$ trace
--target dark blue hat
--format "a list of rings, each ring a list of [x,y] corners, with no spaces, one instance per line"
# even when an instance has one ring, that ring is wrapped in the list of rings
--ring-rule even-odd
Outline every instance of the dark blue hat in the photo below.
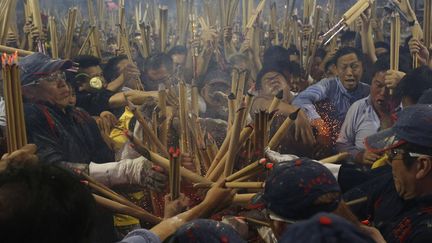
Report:
[[[19,63],[21,82],[22,85],[30,84],[38,79],[43,76],[48,75],[56,71],[61,70],[65,70],[71,68],[73,64],[73,62],[69,60],[65,60],[57,59],[56,60],[52,59],[48,56],[38,52],[19,59]]]
[[[240,237],[238,233],[229,225],[217,221],[206,219],[198,219],[190,222],[180,227],[169,240],[168,242],[189,243],[196,243],[200,242],[211,243],[235,243],[239,242],[241,243],[246,241]]]
[[[382,131],[376,134],[370,136],[365,139],[365,144],[368,150],[378,153],[394,148],[398,147],[406,143],[418,145],[425,148],[429,148],[429,151],[421,151],[432,156],[432,105],[418,105],[410,106],[402,110],[397,121],[396,122],[393,127]]]
[[[287,220],[301,220],[306,219],[319,212],[332,212],[337,208],[340,201],[340,188],[336,179],[330,171],[326,167],[319,163],[308,158],[300,158],[295,160],[282,162],[275,164],[272,171],[265,181],[265,185],[264,192],[252,200],[263,203],[270,212],[270,217],[275,217]],[[335,193],[335,199],[325,203],[316,204],[317,198],[329,193]]]
[[[284,233],[279,241],[280,243],[303,242],[313,243],[330,242],[350,242],[363,243],[376,242],[367,235],[363,233],[355,226],[346,220],[336,215],[327,213],[319,213],[310,219],[290,225]]]

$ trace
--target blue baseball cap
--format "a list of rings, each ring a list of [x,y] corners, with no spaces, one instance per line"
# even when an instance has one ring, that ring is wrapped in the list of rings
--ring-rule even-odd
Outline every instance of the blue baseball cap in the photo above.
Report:
[[[305,242],[313,243],[330,242],[345,242],[368,243],[376,242],[372,238],[360,231],[358,227],[349,222],[345,219],[336,215],[328,213],[320,213],[307,220],[298,222],[292,225],[290,225],[284,233],[279,241],[280,243]]]
[[[319,212],[332,212],[337,208],[341,199],[341,191],[336,179],[330,171],[326,167],[319,163],[308,158],[300,158],[295,160],[280,162],[275,164],[270,174],[265,181],[264,191],[258,194],[252,200],[255,205],[259,204],[263,204],[269,212],[270,218],[281,221],[294,221],[306,219]],[[334,199],[327,202],[316,203],[318,198],[330,193],[335,193]]]
[[[400,113],[398,119],[394,125],[390,128],[379,132],[366,138],[365,141],[366,148],[371,151],[376,153],[380,153],[390,149],[395,148],[407,143],[414,144],[423,147],[427,151],[420,151],[429,155],[432,155],[432,105],[422,104],[418,104],[404,108]]]
[[[42,53],[37,52],[35,53],[19,59],[20,76],[22,85],[26,85],[31,83],[35,81],[41,77],[48,75],[59,70],[66,70],[72,68],[73,62],[69,60],[56,59],[52,59],[48,56]]]
[[[182,226],[175,232],[173,236],[168,239],[167,242],[190,243],[196,242],[217,243],[237,243],[237,242],[241,243],[246,242],[230,225],[217,221],[208,219],[197,219],[190,222]]]

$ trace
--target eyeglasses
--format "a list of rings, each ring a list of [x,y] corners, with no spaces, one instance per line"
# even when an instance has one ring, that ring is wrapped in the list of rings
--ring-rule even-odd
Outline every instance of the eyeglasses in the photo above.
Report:
[[[417,158],[421,156],[428,156],[430,155],[418,154],[420,153],[407,152],[403,149],[390,149],[387,153],[387,158],[388,156],[387,162],[390,166],[391,165],[393,161],[398,154],[402,154],[400,155],[406,154],[410,157],[413,158]]]

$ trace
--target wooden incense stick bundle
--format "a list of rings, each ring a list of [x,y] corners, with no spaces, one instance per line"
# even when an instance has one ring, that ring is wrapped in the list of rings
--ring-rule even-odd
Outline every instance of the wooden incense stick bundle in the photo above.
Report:
[[[240,170],[225,178],[225,181],[228,182],[236,181],[238,179],[252,172],[263,169],[266,163],[266,159],[260,159],[246,166]]]
[[[395,71],[399,70],[399,61],[400,31],[400,20],[399,13],[395,12],[393,12],[391,18],[391,27],[390,48],[390,69]],[[390,95],[392,95],[394,91],[390,90]]]
[[[246,204],[250,202],[252,198],[257,194],[254,193],[249,193],[245,194],[237,194],[235,195],[232,203],[235,204]]]
[[[21,148],[27,144],[27,138],[25,122],[24,117],[24,113],[21,90],[21,83],[19,75],[19,69],[17,64],[18,60],[17,61],[18,56],[16,53],[12,56],[8,56],[5,54],[2,55],[2,66],[3,88],[5,103],[6,113],[7,131],[6,138],[7,136],[8,153],[10,153]]]
[[[243,119],[242,127],[245,127],[246,124],[250,113],[251,111],[254,99],[254,94],[247,92],[247,95],[245,97],[245,110],[246,108]]]
[[[139,210],[136,209],[131,207],[117,202],[100,196],[96,194],[92,194],[95,199],[96,203],[103,207],[104,207],[118,213],[129,215],[153,224],[157,224],[161,222],[163,220],[162,219],[151,214],[145,211]]]
[[[131,141],[134,145],[135,150],[142,155],[150,160],[157,165],[161,166],[161,167],[167,171],[169,171],[169,160],[161,156],[157,153],[155,153],[147,149],[142,142],[135,138],[131,137]],[[212,182],[205,178],[183,167],[180,167],[180,175],[184,178],[193,183],[210,183]]]
[[[134,115],[134,116],[141,125],[143,128],[144,132],[150,136],[151,140],[151,142],[156,144],[157,147],[164,157],[167,158],[169,157],[169,154],[165,147],[160,141],[157,136],[149,126],[139,110],[128,100],[126,96],[124,97],[128,104],[128,108],[131,110]]]
[[[34,52],[26,50],[19,49],[2,45],[0,45],[0,52],[3,53],[12,54],[17,53],[19,57],[20,56],[27,56],[33,54]]]
[[[365,197],[363,197],[356,199],[346,202],[344,203],[348,206],[352,206],[360,203],[366,202],[368,199],[368,198],[366,195]]]
[[[65,59],[70,59],[74,33],[75,29],[76,22],[77,8],[73,8],[68,10],[68,21],[66,35],[64,54]]]
[[[163,6],[159,7],[159,21],[160,25],[159,28],[160,46],[160,50],[161,52],[165,52],[166,51],[166,47],[168,36],[168,7],[166,6]]]
[[[6,0],[1,3],[0,7],[0,44],[5,44],[8,34],[10,26],[11,14],[13,10],[14,5],[16,5],[16,1],[14,0]]]
[[[283,97],[283,90],[280,90],[274,97],[268,109],[268,110],[269,113],[273,112],[278,109],[278,107]]]
[[[178,148],[175,152],[174,149],[175,148],[171,148],[169,152],[170,152],[170,165],[169,176],[170,188],[171,200],[175,200],[179,197],[180,193],[180,152]]]
[[[144,58],[148,58],[150,55],[150,46],[149,33],[149,29],[144,23],[140,23],[140,31],[141,39],[142,51],[142,55]]]
[[[217,180],[222,174],[224,170],[228,159],[229,149],[228,152],[224,154],[222,158],[217,163],[213,170],[209,173],[208,174],[207,178],[208,178],[213,181]],[[235,152],[234,150],[234,154],[237,154],[240,148],[244,145],[251,135],[254,129],[250,126],[246,126],[248,127],[243,128],[237,143],[237,148]]]
[[[235,106],[236,97],[234,93],[230,93],[227,98],[228,98],[228,125],[227,132],[229,131],[232,126],[232,125],[234,121],[235,114],[235,110],[236,104]]]
[[[423,21],[424,39],[424,43],[426,47],[430,50],[432,46],[432,1],[430,0],[424,0],[424,10]]]
[[[232,173],[234,166],[236,155],[237,149],[239,145],[239,141],[240,135],[242,128],[241,129],[242,120],[244,116],[245,109],[246,108],[242,107],[241,108],[237,110],[234,121],[232,129],[232,133],[229,146],[227,158],[227,161],[225,165],[224,176],[226,177],[232,174]]]
[[[50,42],[52,58],[54,59],[58,59],[59,58],[58,45],[57,26],[56,27],[55,17],[51,16],[49,18],[49,25],[51,44]]]
[[[226,188],[241,189],[262,189],[264,185],[264,183],[262,182],[226,182],[225,185]],[[207,184],[200,183],[196,183],[198,184],[194,184],[194,188],[208,188],[214,185],[214,183],[205,183]]]
[[[300,110],[299,108],[298,110],[290,114],[276,132],[271,139],[268,144],[268,147],[272,150],[276,149],[276,148],[280,143],[282,141],[283,137],[286,133],[291,125],[293,125],[294,121],[298,118],[297,117]]]
[[[347,152],[343,152],[320,160],[321,163],[335,163],[343,160],[348,158],[351,155]]]
[[[246,26],[246,29],[250,29],[254,26],[253,25],[258,17],[258,16],[261,12],[264,9],[266,0],[261,0],[254,12],[250,17]]]
[[[165,147],[167,146],[168,136],[168,125],[167,108],[166,104],[167,100],[167,96],[166,91],[164,85],[159,86],[158,97],[158,106],[160,110],[159,115],[159,119],[162,120],[159,138],[161,142],[164,146]]]
[[[187,153],[189,152],[188,143],[188,130],[187,123],[186,118],[187,120],[187,114],[188,106],[187,101],[186,84],[182,81],[180,82],[179,83],[179,111],[180,131],[180,138],[181,142],[180,143],[180,149],[182,153]]]

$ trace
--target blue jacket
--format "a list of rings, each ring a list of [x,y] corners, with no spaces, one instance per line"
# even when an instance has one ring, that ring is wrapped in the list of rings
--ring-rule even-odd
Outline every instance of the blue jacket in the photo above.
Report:
[[[329,116],[329,118],[337,120],[341,124],[343,123],[346,114],[350,106],[356,101],[369,95],[370,89],[368,84],[362,83],[360,82],[356,90],[352,92],[348,92],[343,86],[339,78],[335,77],[335,78],[324,79],[315,84],[310,86],[305,90],[299,93],[297,97],[293,100],[293,105],[300,107],[304,110],[309,119],[314,120],[322,117],[318,113],[315,105],[319,102],[324,101],[328,101],[331,108],[327,109],[325,113]]]

